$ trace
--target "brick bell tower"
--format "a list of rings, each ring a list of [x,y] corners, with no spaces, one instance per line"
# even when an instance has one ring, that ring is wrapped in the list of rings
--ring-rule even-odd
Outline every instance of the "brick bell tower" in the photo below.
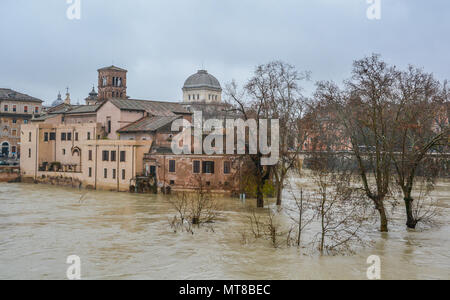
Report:
[[[98,98],[99,102],[101,102],[111,98],[116,98],[127,99],[127,72],[129,71],[114,66],[98,69]]]

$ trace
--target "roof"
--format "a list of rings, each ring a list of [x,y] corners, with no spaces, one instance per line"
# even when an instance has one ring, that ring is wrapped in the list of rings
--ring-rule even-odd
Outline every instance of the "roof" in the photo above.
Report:
[[[111,66],[98,69],[98,71],[110,70],[115,71],[128,72],[127,70],[117,67],[113,65]]]
[[[185,82],[183,87],[183,91],[185,89],[189,89],[208,88],[216,90],[222,90],[221,86],[219,82],[214,76],[210,74],[205,70],[200,70],[195,74],[191,75]]]
[[[171,123],[181,116],[156,116],[154,117],[145,117],[137,121],[118,130],[119,133],[132,132],[148,132],[155,131]]]
[[[173,116],[176,114],[190,114],[180,103],[151,101],[145,100],[127,99],[113,98],[108,100],[110,102],[117,107],[122,110],[139,111],[144,111],[149,113],[155,116]]]
[[[98,109],[101,106],[99,105],[80,105],[82,106],[77,106],[75,107],[71,110],[66,113],[67,114],[76,114],[91,113],[95,113]]]
[[[10,89],[4,88],[0,88],[0,100],[13,101],[20,101],[31,102],[42,103],[43,101],[34,97],[21,93],[15,91]]]

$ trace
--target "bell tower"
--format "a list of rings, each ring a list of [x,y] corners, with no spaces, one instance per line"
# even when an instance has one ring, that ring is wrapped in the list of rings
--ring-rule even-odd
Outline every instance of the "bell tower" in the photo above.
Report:
[[[111,98],[116,98],[127,99],[127,70],[119,68],[114,66],[98,69],[98,98],[99,102],[104,101]]]

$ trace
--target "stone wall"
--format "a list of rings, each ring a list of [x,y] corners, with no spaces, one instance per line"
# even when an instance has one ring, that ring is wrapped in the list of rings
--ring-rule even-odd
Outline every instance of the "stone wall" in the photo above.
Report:
[[[19,167],[0,167],[0,182],[12,182],[16,181],[20,179],[20,171]]]

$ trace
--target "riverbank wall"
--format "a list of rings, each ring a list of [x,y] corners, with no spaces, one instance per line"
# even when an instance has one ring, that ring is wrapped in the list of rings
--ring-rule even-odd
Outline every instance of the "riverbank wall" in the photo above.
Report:
[[[20,181],[20,169],[19,167],[7,166],[0,166],[0,182],[15,182]]]

